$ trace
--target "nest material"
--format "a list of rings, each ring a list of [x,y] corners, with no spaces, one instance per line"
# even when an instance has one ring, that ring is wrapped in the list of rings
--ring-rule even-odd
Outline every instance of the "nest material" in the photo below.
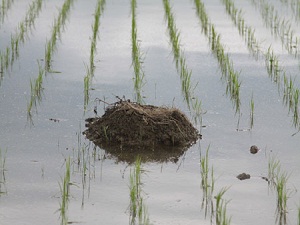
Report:
[[[158,145],[187,147],[196,142],[201,136],[189,121],[186,116],[177,109],[174,108],[158,107],[150,105],[141,105],[137,103],[134,103],[129,101],[120,101],[115,103],[106,109],[105,113],[102,117],[90,118],[86,120],[87,124],[86,125],[87,129],[83,132],[89,140],[93,141],[96,145],[107,144],[115,144],[120,146],[141,147],[153,146]]]

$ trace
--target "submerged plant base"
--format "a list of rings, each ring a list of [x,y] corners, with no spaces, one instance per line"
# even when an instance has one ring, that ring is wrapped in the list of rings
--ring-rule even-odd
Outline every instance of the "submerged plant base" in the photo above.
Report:
[[[161,157],[162,151],[165,151],[164,158],[170,154],[170,156],[178,157],[190,146],[196,142],[201,136],[189,121],[186,116],[177,109],[173,108],[159,107],[148,105],[142,105],[128,101],[119,101],[108,107],[103,117],[89,118],[86,121],[87,130],[82,133],[91,141],[105,150],[124,155],[131,153],[135,155],[147,152],[146,157],[153,157],[157,158]]]

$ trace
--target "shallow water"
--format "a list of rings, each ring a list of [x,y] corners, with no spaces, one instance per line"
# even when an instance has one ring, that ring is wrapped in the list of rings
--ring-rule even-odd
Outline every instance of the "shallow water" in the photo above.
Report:
[[[65,171],[65,159],[70,156],[73,161],[71,179],[72,184],[68,217],[70,222],[86,224],[129,224],[129,176],[131,167],[124,163],[118,163],[108,155],[103,159],[104,150],[96,150],[102,157],[94,161],[92,154],[93,146],[80,134],[84,129],[84,119],[93,115],[95,97],[111,102],[117,101],[114,95],[134,99],[133,70],[131,63],[131,22],[130,3],[118,0],[107,1],[100,22],[99,38],[97,47],[95,76],[92,82],[91,101],[86,112],[84,112],[84,92],[83,79],[86,74],[85,63],[89,63],[89,51],[95,1],[90,2],[75,0],[53,58],[53,69],[62,73],[49,74],[44,78],[42,102],[37,106],[37,113],[33,112],[33,126],[27,119],[27,104],[30,99],[30,80],[38,76],[38,61],[44,58],[45,43],[50,37],[53,21],[63,1],[46,1],[33,29],[20,49],[20,56],[10,71],[4,71],[0,89],[0,147],[3,154],[6,150],[5,183],[1,184],[0,207],[0,224],[59,224],[60,191],[58,186]],[[241,72],[241,116],[239,129],[249,129],[250,98],[253,92],[255,107],[254,128],[250,131],[236,131],[238,118],[226,91],[226,84],[222,81],[217,61],[210,52],[208,42],[203,34],[192,2],[172,1],[172,5],[177,27],[181,33],[181,43],[185,54],[187,66],[192,70],[192,82],[197,85],[193,94],[202,101],[203,117],[202,140],[192,147],[176,163],[147,163],[142,165],[146,172],[142,177],[145,201],[152,224],[210,224],[210,219],[205,217],[201,205],[202,197],[200,169],[200,148],[204,152],[210,144],[210,164],[214,166],[216,181],[216,193],[223,187],[230,187],[224,197],[230,201],[226,212],[232,217],[232,224],[276,224],[276,192],[269,191],[267,182],[259,177],[268,175],[268,155],[273,155],[280,159],[283,170],[291,174],[287,186],[293,191],[288,201],[288,224],[296,224],[300,197],[296,189],[300,187],[299,146],[299,134],[292,136],[297,130],[292,127],[292,117],[288,113],[288,108],[284,107],[276,85],[268,78],[263,59],[255,61],[248,52],[243,39],[233,25],[220,1],[205,0],[208,15],[220,34],[236,70]],[[142,89],[146,104],[175,106],[192,118],[181,92],[181,82],[175,67],[165,21],[162,1],[137,1],[137,31],[144,57],[144,65],[146,83]],[[299,73],[298,62],[283,49],[278,39],[274,38],[264,26],[258,11],[246,0],[235,4],[245,12],[246,22],[255,28],[257,37],[266,49],[271,44],[279,55],[288,75],[295,76]],[[21,21],[26,12],[25,1],[14,1],[6,19],[0,29],[2,51],[10,41],[10,34],[15,32],[17,21]],[[75,162],[78,149],[89,144],[90,157],[86,188],[82,188],[82,175]],[[252,175],[250,180],[240,181],[235,177],[243,171]],[[251,155],[248,150],[253,143],[262,149],[257,155]],[[103,114],[103,105],[98,106],[98,115]],[[54,123],[50,118],[60,119]],[[295,25],[294,29],[298,32],[299,26]],[[298,78],[294,85],[299,86]]]

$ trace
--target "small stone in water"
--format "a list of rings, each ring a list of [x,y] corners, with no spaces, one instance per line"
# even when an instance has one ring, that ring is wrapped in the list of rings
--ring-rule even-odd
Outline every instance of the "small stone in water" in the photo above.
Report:
[[[242,173],[243,174],[240,174],[236,177],[240,180],[250,179],[250,174]]]
[[[254,145],[250,147],[250,153],[255,154],[259,151],[258,147],[255,145]]]

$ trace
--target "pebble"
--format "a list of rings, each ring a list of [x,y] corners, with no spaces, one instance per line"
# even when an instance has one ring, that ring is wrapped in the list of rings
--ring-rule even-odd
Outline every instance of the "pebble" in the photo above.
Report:
[[[259,149],[256,145],[252,145],[250,148],[250,153],[255,154],[259,151]]]
[[[242,173],[243,174],[240,174],[236,177],[240,180],[250,179],[250,174]]]

